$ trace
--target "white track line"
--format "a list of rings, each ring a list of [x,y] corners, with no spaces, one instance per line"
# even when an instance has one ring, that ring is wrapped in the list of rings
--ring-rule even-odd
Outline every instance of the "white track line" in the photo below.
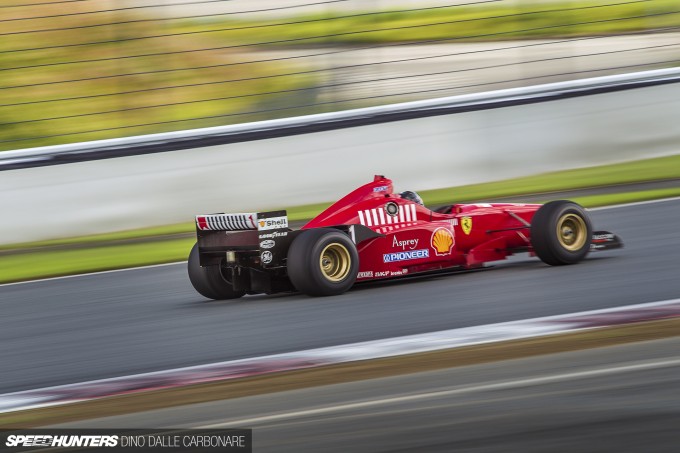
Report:
[[[134,267],[119,269],[86,273],[32,280],[10,283],[0,284],[0,287],[33,283],[58,280],[64,279],[97,275],[134,270],[149,269],[159,267],[177,265],[186,263],[186,261],[160,264]],[[598,211],[603,210],[623,208],[649,204],[653,204],[665,202],[680,201],[680,197],[672,197],[674,198],[669,198],[637,202],[600,207],[587,209],[590,211]]]
[[[603,206],[594,208],[587,209],[590,211],[594,211],[614,209],[621,208],[631,207],[649,204],[663,203],[664,202],[680,201],[680,197],[672,197],[670,198],[666,198],[651,200],[636,202],[626,203],[607,206]]]
[[[155,376],[159,377],[194,371],[200,374],[225,365],[245,364],[285,359],[305,360],[311,358],[316,360],[327,359],[320,366],[390,357],[397,357],[401,355],[456,348],[478,344],[499,343],[505,341],[577,331],[590,328],[576,325],[578,318],[609,313],[624,312],[636,309],[646,309],[680,303],[680,298],[626,306],[594,310],[492,324],[460,328],[392,338],[285,353],[184,367],[57,386],[0,394],[0,413],[79,402],[68,396],[69,390],[80,387],[87,388],[100,385],[116,385],[117,382]],[[561,327],[554,323],[552,329],[542,329],[538,332],[531,328],[540,324],[544,326],[559,320],[566,321]],[[492,333],[492,337],[486,338],[475,337],[474,332]],[[110,396],[102,394],[98,396],[90,396],[89,400]],[[446,338],[466,340],[460,341],[445,342]],[[64,397],[50,398],[61,393]],[[508,334],[499,336],[499,332],[504,331]],[[169,388],[185,386],[187,384],[169,387]]]
[[[181,264],[186,264],[186,260],[178,262],[166,263],[142,266],[133,267],[109,270],[62,276],[16,282],[10,283],[0,284],[0,287],[42,282],[74,278],[91,276],[135,270],[140,270],[147,269],[170,266]]]
[[[279,421],[288,419],[319,415],[391,404],[456,395],[493,390],[500,390],[547,384],[575,379],[582,379],[609,375],[614,374],[676,366],[680,365],[680,359],[673,359],[669,360],[640,362],[622,366],[567,373],[501,382],[455,388],[448,390],[377,399],[373,400],[284,413],[243,419],[236,419],[208,425],[198,426],[197,429],[207,429],[240,426],[248,426],[265,422]]]

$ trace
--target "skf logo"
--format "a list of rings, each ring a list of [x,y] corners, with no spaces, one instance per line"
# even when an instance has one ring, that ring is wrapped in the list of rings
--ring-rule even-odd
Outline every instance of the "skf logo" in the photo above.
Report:
[[[472,218],[470,217],[462,217],[460,222],[462,230],[466,235],[469,235],[472,229]]]
[[[287,228],[288,224],[287,216],[279,216],[281,217],[276,217],[261,219],[258,222],[258,230],[261,231],[276,229]]]
[[[454,238],[452,233],[446,228],[440,227],[435,230],[432,235],[431,240],[431,245],[434,250],[437,256],[441,256],[450,255],[452,248],[454,244]]]

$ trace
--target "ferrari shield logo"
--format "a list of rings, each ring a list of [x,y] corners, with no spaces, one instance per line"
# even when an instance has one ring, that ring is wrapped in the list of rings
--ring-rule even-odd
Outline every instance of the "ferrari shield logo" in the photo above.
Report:
[[[469,235],[472,229],[472,218],[470,217],[462,217],[461,220],[461,227],[463,232],[467,235]]]

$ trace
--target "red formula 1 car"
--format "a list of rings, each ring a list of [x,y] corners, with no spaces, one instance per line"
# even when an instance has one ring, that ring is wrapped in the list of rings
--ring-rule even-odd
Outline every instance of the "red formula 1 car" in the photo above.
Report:
[[[286,211],[251,213],[198,215],[196,221],[198,242],[191,251],[188,263],[189,277],[196,290],[205,297],[213,299],[234,299],[246,294],[298,291],[315,296],[340,295],[357,283],[456,268],[468,269],[480,267],[487,262],[500,260],[519,252],[528,252],[550,265],[572,264],[581,261],[589,251],[622,247],[622,243],[616,235],[605,231],[593,231],[588,215],[582,207],[570,201],[554,201],[544,205],[499,203],[453,204],[434,210],[427,209],[413,192],[394,194],[392,180],[377,175],[372,182],[358,188],[338,201],[298,230],[289,229]]]

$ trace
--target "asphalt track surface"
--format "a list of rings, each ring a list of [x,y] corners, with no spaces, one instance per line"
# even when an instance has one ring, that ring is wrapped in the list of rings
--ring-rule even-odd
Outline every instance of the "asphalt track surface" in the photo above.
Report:
[[[661,202],[591,212],[595,228],[616,231],[627,245],[624,249],[591,254],[587,260],[575,266],[551,267],[525,255],[497,264],[493,269],[359,287],[334,298],[311,298],[296,294],[273,296],[252,296],[229,302],[207,302],[191,288],[184,264],[0,286],[0,368],[0,393],[249,357],[455,328],[678,298],[680,294],[680,233],[680,199]]]
[[[566,451],[637,452],[677,452],[680,444],[680,336],[670,339],[565,353],[327,386],[199,404],[77,422],[62,427],[110,428],[114,427],[201,428],[249,427],[253,429],[254,452],[387,452],[425,451],[430,452],[549,452]]]

